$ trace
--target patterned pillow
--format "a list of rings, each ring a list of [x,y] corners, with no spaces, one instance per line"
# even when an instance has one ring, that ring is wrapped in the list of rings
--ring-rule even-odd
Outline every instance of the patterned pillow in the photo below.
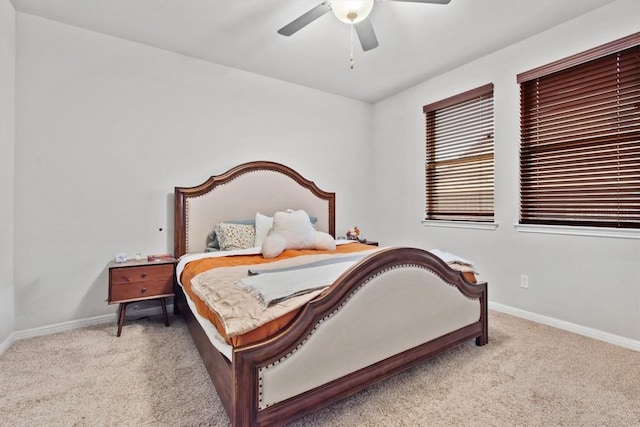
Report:
[[[255,246],[255,226],[248,224],[218,223],[215,227],[216,236],[219,244],[220,250],[224,251],[229,250],[249,248]]]
[[[216,233],[215,225],[212,231],[208,235],[206,240],[207,244],[207,249],[206,247],[205,252],[213,252],[220,251],[220,247]],[[255,219],[250,219],[230,220],[224,221],[225,223],[240,224],[247,224],[255,226]]]

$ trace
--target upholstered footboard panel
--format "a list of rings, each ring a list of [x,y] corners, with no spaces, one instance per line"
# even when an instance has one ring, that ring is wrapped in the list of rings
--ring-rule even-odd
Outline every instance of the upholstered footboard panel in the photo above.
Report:
[[[176,289],[177,305],[185,314],[191,334],[233,426],[281,425],[338,401],[446,350],[472,339],[481,347],[488,342],[487,283],[472,284],[431,253],[417,248],[384,248],[354,265],[321,294],[302,308],[285,329],[262,341],[233,348],[230,361],[211,344],[203,327],[189,310],[180,287]],[[335,236],[335,194],[321,190],[315,184],[287,166],[267,161],[256,161],[237,166],[194,187],[175,187],[174,255],[178,257],[188,253],[200,253],[206,246],[208,233],[218,221],[254,218],[257,212],[268,214],[287,208],[302,209],[318,217],[317,228]]]
[[[463,295],[457,287],[446,282],[426,268],[411,266],[394,266],[371,278],[352,292],[348,299],[337,309],[319,321],[314,329],[298,347],[276,362],[259,368],[260,410],[325,384],[383,360],[479,321],[481,314],[480,300]]]

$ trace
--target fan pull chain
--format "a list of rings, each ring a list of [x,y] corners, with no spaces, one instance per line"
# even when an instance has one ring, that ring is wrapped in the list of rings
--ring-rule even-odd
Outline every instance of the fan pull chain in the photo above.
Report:
[[[354,47],[354,26],[355,25],[351,24],[351,32],[350,37],[351,35],[350,48],[350,69],[353,69],[354,67],[354,53],[353,55]]]

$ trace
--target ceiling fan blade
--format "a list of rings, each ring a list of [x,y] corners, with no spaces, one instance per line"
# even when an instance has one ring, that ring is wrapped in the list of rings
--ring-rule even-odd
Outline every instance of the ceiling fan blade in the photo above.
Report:
[[[447,4],[452,0],[386,0],[388,1],[407,2],[427,3],[436,4]]]
[[[379,44],[373,27],[369,18],[366,19],[354,25],[355,28],[362,47],[363,51],[368,51],[374,48],[378,47]]]
[[[331,10],[331,5],[330,7],[329,2],[325,1],[307,12],[283,27],[277,31],[280,35],[289,36],[293,34],[312,22],[325,14]]]

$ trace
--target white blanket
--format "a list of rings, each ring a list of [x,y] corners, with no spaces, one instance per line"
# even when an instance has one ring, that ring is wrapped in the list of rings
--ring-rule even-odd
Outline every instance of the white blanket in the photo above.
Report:
[[[295,269],[286,271],[270,272],[262,273],[247,277],[237,282],[238,285],[245,289],[258,299],[261,307],[265,309],[271,304],[293,296],[300,295],[318,289],[326,287],[335,281],[340,275],[357,262],[357,260],[347,261],[314,267]]]

